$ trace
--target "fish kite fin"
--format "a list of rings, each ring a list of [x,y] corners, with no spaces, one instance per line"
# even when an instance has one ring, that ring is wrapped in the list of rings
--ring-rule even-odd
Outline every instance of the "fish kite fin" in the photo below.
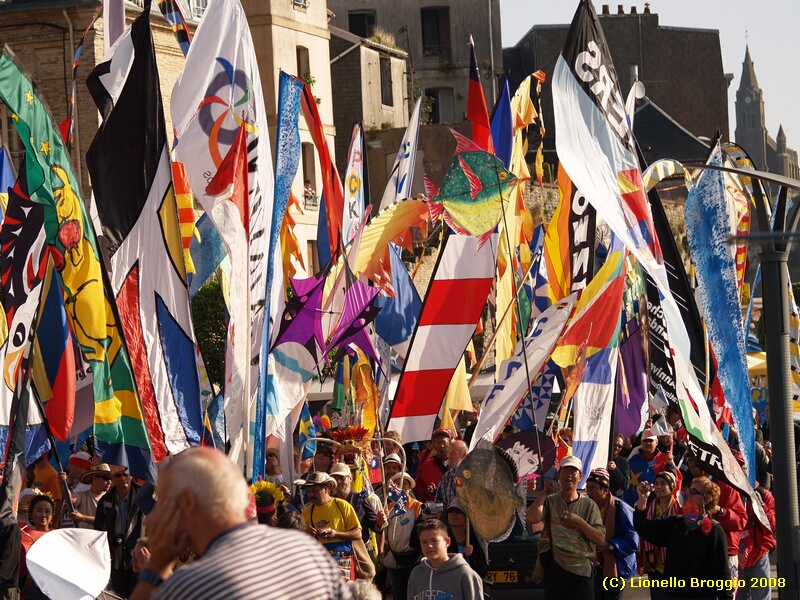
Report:
[[[445,212],[444,217],[445,222],[456,234],[461,235],[472,235],[471,233],[462,227],[455,223],[455,222],[449,213]]]
[[[480,151],[485,152],[485,150],[479,146],[473,141],[451,128],[450,130],[455,139],[457,144],[455,154],[470,151]]]
[[[482,184],[479,178],[466,163],[460,155],[458,158],[459,164],[469,183],[470,187],[470,196],[473,201],[482,189]]]
[[[494,232],[494,227],[488,231],[478,236],[477,237],[477,249],[480,250],[486,242],[490,239]]]
[[[430,215],[431,221],[435,222],[438,221],[443,212],[443,206],[434,202],[430,200],[427,203]]]
[[[433,201],[435,196],[439,195],[439,190],[437,186],[426,176],[424,176],[424,183],[425,191],[427,198],[429,202]]]

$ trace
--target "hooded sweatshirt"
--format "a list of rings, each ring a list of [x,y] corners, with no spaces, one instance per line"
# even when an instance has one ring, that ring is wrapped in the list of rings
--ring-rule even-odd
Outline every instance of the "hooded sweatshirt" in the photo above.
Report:
[[[451,554],[447,562],[437,569],[432,568],[427,558],[423,558],[420,564],[412,570],[407,589],[407,596],[409,600],[475,600],[483,597],[482,580],[470,567],[461,554]]]

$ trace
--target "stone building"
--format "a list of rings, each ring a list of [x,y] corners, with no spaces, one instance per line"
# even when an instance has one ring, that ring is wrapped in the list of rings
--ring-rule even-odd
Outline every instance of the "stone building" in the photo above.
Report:
[[[473,35],[487,105],[491,109],[499,93],[495,79],[502,74],[502,50],[500,30],[500,0],[440,0],[432,5],[414,0],[328,0],[328,5],[334,14],[330,24],[362,37],[369,37],[377,26],[397,36],[398,44],[409,53],[409,70],[419,90],[433,99],[431,117],[433,123],[463,122],[467,104],[467,82],[470,60],[468,37]]]
[[[627,95],[634,81],[639,80],[645,84],[647,97],[675,122],[695,137],[712,139],[718,129],[725,140],[729,139],[727,90],[733,75],[724,74],[719,34],[718,30],[660,26],[658,14],[651,12],[646,3],[641,12],[634,5],[628,13],[621,4],[614,15],[607,5],[603,5],[599,17],[617,73],[623,96]],[[557,25],[536,25],[513,47],[504,50],[504,68],[509,71],[510,85],[515,86],[527,75],[541,69],[551,78],[569,28],[569,24]],[[546,159],[555,163],[554,147],[555,131],[553,121],[551,79],[543,87],[542,102],[544,121],[547,131],[545,139]]]
[[[757,81],[753,60],[747,46],[743,63],[741,80],[736,95],[736,142],[747,151],[758,169],[798,179],[798,156],[796,151],[787,147],[787,139],[781,126],[775,139],[771,137],[766,129],[765,104],[764,94]]]
[[[271,142],[274,154],[278,91],[279,68],[312,83],[330,150],[335,151],[335,135],[330,68],[328,13],[325,3],[306,0],[243,0],[257,54],[269,121]],[[98,0],[18,0],[0,4],[0,43],[9,44],[42,90],[57,123],[66,118],[69,102],[74,50],[84,30],[101,4]],[[101,17],[87,34],[78,74],[75,141],[72,157],[76,172],[88,199],[91,185],[84,157],[102,120],[85,86],[86,78],[96,64],[102,60],[104,23]],[[184,66],[184,58],[166,21],[154,6],[151,19],[167,127],[171,132],[170,101],[173,84]],[[300,120],[300,134],[303,145],[302,164],[293,186],[295,196],[303,198],[303,181],[309,179],[316,190],[321,188],[318,158],[305,122]],[[295,232],[305,253],[304,262],[310,273],[318,269],[316,246],[317,212],[308,212],[296,216]],[[25,153],[11,125],[8,110],[0,106],[0,143],[8,145],[17,165]],[[192,34],[207,4],[207,0],[190,0],[191,14],[185,14]],[[127,25],[141,13],[144,0],[125,2]]]
[[[361,37],[330,25],[331,78],[336,82],[336,93],[333,97],[333,115],[338,134],[336,138],[336,164],[343,177],[346,170],[351,131],[354,124],[361,122],[365,132],[406,127],[409,120],[406,69],[407,53],[377,41]]]

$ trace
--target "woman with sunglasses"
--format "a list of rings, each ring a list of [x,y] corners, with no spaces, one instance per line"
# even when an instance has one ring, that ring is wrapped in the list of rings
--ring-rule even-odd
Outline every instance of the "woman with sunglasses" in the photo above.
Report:
[[[80,483],[91,485],[88,489],[73,493],[72,498],[75,511],[70,513],[70,517],[79,528],[94,529],[95,518],[99,502],[103,495],[109,491],[112,483],[112,472],[108,464],[102,463],[92,467],[80,477]]]
[[[671,516],[658,520],[648,520],[646,509],[651,488],[649,484],[643,483],[637,488],[638,498],[634,514],[634,525],[641,538],[653,545],[665,548],[664,576],[663,581],[664,599],[685,598],[708,600],[731,599],[734,595],[727,555],[727,539],[721,526],[707,515],[717,511],[720,491],[718,486],[705,477],[697,477],[692,482],[681,516]],[[692,578],[701,581],[711,581],[722,584],[706,587],[692,584]]]

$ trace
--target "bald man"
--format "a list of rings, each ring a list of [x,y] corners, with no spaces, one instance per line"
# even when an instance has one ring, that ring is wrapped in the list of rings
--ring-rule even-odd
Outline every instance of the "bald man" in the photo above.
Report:
[[[468,455],[468,447],[464,441],[456,440],[449,444],[447,451],[449,470],[443,475],[436,492],[435,501],[442,504],[445,509],[447,508],[456,496],[455,472],[460,463]]]
[[[335,564],[320,545],[304,533],[275,529],[249,522],[244,515],[249,501],[247,485],[238,468],[223,454],[210,448],[196,447],[180,453],[160,471],[157,488],[159,500],[147,519],[148,544],[151,556],[130,599],[208,600],[227,597],[242,600],[269,598],[290,600],[351,599]],[[198,561],[172,572],[177,558],[187,548],[198,554]]]

